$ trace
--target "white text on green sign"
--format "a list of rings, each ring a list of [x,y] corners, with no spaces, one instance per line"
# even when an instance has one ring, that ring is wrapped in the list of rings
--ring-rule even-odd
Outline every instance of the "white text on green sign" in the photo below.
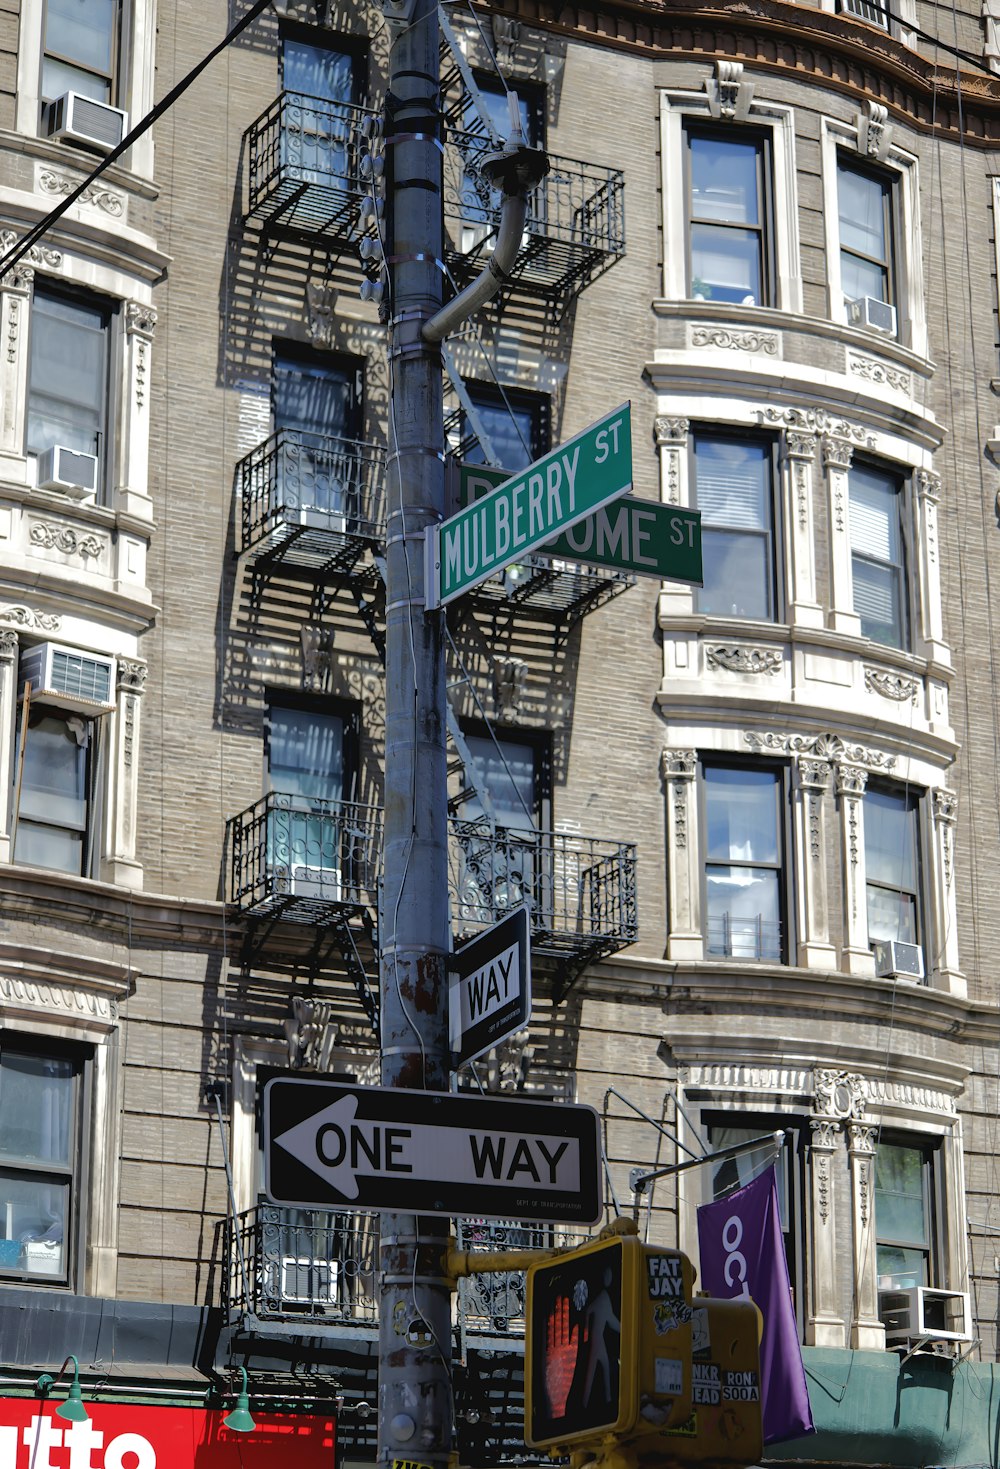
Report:
[[[546,544],[542,549],[547,554],[619,569],[635,574],[702,585],[701,513],[630,496],[622,496]],[[481,498],[511,477],[505,471],[482,465],[460,464],[458,492],[461,506]]]
[[[458,511],[430,535],[431,563],[428,569],[429,606],[451,601],[505,565],[539,547],[631,488],[632,462],[630,407],[627,403],[513,477],[480,500]]]

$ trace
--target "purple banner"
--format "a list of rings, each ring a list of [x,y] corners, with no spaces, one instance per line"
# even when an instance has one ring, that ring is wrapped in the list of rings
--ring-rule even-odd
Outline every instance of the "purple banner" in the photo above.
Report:
[[[775,1173],[773,1167],[747,1185],[716,1202],[701,1207],[697,1210],[701,1269],[700,1288],[717,1298],[751,1298],[763,1315],[763,1331],[760,1350],[764,1444],[802,1436],[814,1430],[789,1281],[779,1213]]]

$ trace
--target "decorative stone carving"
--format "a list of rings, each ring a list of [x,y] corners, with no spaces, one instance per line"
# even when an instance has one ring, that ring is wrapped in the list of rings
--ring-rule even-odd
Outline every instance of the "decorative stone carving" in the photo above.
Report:
[[[117,665],[117,689],[122,690],[129,690],[141,694],[145,687],[148,673],[148,667],[145,663],[126,659],[119,659]]]
[[[810,461],[814,459],[818,440],[816,434],[810,431],[803,432],[795,429],[786,429],[784,438],[786,455],[790,458]]]
[[[135,740],[136,701],[135,695],[129,694],[124,702],[123,755],[123,761],[126,768],[131,768],[133,763]]]
[[[86,1017],[112,1023],[118,1019],[117,1002],[108,996],[64,985],[20,978],[15,978],[0,974],[0,1003],[11,1005],[20,1002],[44,1009]]]
[[[687,438],[690,428],[690,422],[688,418],[679,417],[657,416],[654,421],[654,434],[657,447],[662,447],[667,444],[683,442]]]
[[[15,364],[17,356],[17,342],[19,329],[20,311],[21,302],[17,297],[11,297],[8,304],[7,349],[7,359],[9,363]]]
[[[932,793],[932,801],[934,820],[940,831],[940,845],[943,876],[946,888],[951,886],[953,870],[953,854],[954,828],[957,818],[957,793],[943,788],[937,788]]]
[[[72,528],[39,520],[32,520],[29,524],[29,540],[31,544],[46,549],[55,549],[68,556],[77,555],[84,559],[99,557],[106,548],[106,543],[95,534],[79,532]]]
[[[849,1126],[850,1150],[855,1153],[873,1156],[876,1150],[876,1142],[878,1127],[874,1124],[852,1122]]]
[[[853,445],[847,441],[829,436],[825,436],[822,441],[823,468],[828,469],[832,468],[846,470],[850,468],[853,456]]]
[[[713,348],[754,353],[775,357],[779,355],[779,338],[777,333],[758,330],[735,329],[709,325],[694,325],[689,328],[689,345],[694,348]]]
[[[940,500],[941,477],[937,472],[925,468],[917,469],[914,477],[919,498],[925,499],[936,505]]]
[[[816,1206],[822,1223],[826,1224],[830,1218],[831,1204],[831,1175],[830,1164],[831,1154],[835,1151],[841,1123],[830,1119],[810,1119],[812,1164],[813,1169]]]
[[[24,258],[33,265],[56,269],[61,265],[63,257],[61,252],[36,244],[30,247]],[[2,230],[0,234],[0,257],[11,251],[18,243],[18,234],[12,230]],[[15,272],[28,268],[19,263],[13,268]]]
[[[800,755],[797,760],[797,765],[799,773],[799,782],[803,789],[822,793],[828,790],[832,766],[827,760],[807,755]]]
[[[710,1063],[694,1063],[681,1072],[684,1085],[687,1090],[734,1091],[778,1095],[805,1096],[811,1093],[813,1086],[812,1072],[806,1068],[764,1066],[743,1062],[714,1062]]]
[[[867,784],[868,772],[861,767],[845,763],[837,765],[836,792],[837,796],[858,796],[863,795]]]
[[[661,766],[663,778],[675,780],[693,780],[696,772],[697,764],[697,755],[694,750],[684,749],[664,748],[661,757]]]
[[[866,110],[858,113],[858,151],[864,155],[884,160],[888,154],[891,140],[892,128],[888,123],[888,112],[887,107],[870,99],[866,103]]]
[[[871,1107],[888,1105],[952,1116],[956,1114],[956,1099],[952,1094],[923,1086],[895,1081],[888,1082],[874,1077],[867,1080]]]
[[[157,311],[153,306],[131,300],[126,303],[126,329],[130,332],[142,332],[150,335],[154,332],[157,322]]]
[[[330,282],[309,280],[306,283],[306,324],[309,337],[317,346],[329,347],[333,344],[335,311],[337,292]]]
[[[753,84],[743,79],[744,63],[733,59],[721,58],[715,61],[715,77],[706,79],[705,90],[708,98],[710,111],[713,117],[728,121],[735,120],[744,121],[749,114],[753,93]]]
[[[810,1127],[812,1135],[812,1146],[816,1149],[831,1151],[835,1149],[841,1130],[841,1121],[831,1117],[810,1117]]]
[[[849,372],[877,385],[889,387],[908,396],[912,395],[912,376],[909,372],[886,363],[848,351],[847,362]]]
[[[859,1120],[864,1117],[868,1094],[868,1085],[865,1077],[858,1073],[822,1068],[814,1070],[814,1114],[819,1117],[834,1118],[842,1121],[850,1119]]]
[[[875,439],[867,430],[844,419],[835,417],[823,409],[804,410],[799,408],[780,409],[771,406],[754,411],[760,425],[772,425],[830,436],[837,439],[847,439],[871,447],[875,446]]]
[[[61,617],[56,614],[42,613],[23,605],[14,605],[0,608],[0,622],[7,622],[19,626],[49,632],[57,631],[61,625]]]
[[[896,757],[856,744],[849,744],[839,736],[827,733],[812,735],[792,735],[769,731],[746,731],[743,738],[753,751],[769,750],[801,755],[811,755],[838,765],[844,761],[871,769],[891,771],[896,763]]]
[[[293,995],[290,1000],[290,1015],[282,1022],[288,1050],[289,1065],[292,1069],[327,1070],[330,1053],[337,1043],[339,1032],[332,1002]]]
[[[706,653],[706,658],[709,669],[720,667],[736,673],[773,675],[783,667],[783,656],[778,650],[755,647],[723,646],[708,646]]]
[[[15,661],[18,655],[19,641],[17,633],[11,629],[0,629],[0,661]]]
[[[865,665],[864,670],[865,685],[871,691],[883,697],[896,702],[915,702],[921,686],[919,680]]]
[[[112,190],[97,184],[91,184],[86,187],[75,202],[82,205],[93,205],[113,217],[120,218],[124,214],[125,202],[123,197]],[[49,169],[41,169],[36,180],[43,191],[54,195],[67,196],[78,187],[78,179],[58,174]]]
[[[523,660],[513,657],[504,657],[496,659],[493,675],[493,694],[498,717],[507,718],[520,712],[520,702],[527,682],[528,666]]]

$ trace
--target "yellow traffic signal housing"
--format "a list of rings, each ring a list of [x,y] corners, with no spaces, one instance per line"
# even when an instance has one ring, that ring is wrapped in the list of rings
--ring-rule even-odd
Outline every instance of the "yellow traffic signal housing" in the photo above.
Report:
[[[692,1414],[685,1423],[665,1429],[657,1450],[657,1469],[672,1465],[698,1465],[700,1469],[759,1464],[763,1452],[759,1346],[761,1316],[755,1305],[747,1300],[724,1300],[696,1296],[692,1307]]]
[[[633,1235],[614,1235],[547,1262],[530,1266],[527,1273],[525,1389],[525,1440],[528,1446],[555,1449],[645,1438],[686,1420],[691,1412],[691,1295],[694,1270],[681,1252],[645,1246]]]

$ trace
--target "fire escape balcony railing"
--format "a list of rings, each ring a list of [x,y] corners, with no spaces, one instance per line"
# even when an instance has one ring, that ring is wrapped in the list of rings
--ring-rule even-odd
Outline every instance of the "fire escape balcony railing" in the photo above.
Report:
[[[254,566],[270,565],[295,574],[319,575],[351,570],[366,548],[376,546],[384,536],[384,449],[370,443],[282,428],[246,456],[237,467],[237,481],[241,497],[240,549]]]
[[[376,1327],[378,1320],[379,1215],[363,1211],[321,1211],[260,1204],[226,1221],[224,1295],[222,1303],[228,1326],[248,1320],[305,1332],[324,1327]],[[525,1275],[523,1271],[474,1274],[459,1281],[456,1325],[463,1334],[507,1337],[519,1345],[525,1326]],[[485,1255],[507,1250],[566,1248],[584,1243],[589,1236],[544,1223],[463,1219],[457,1222],[457,1248]]]
[[[269,916],[310,925],[333,924],[358,912],[375,909],[382,850],[382,809],[346,801],[314,799],[271,792],[228,822],[231,858],[230,899],[243,914]]]
[[[622,171],[549,154],[550,171],[529,195],[528,214],[521,246],[511,272],[516,290],[550,299],[577,293],[624,255],[624,183]],[[452,234],[447,262],[460,287],[479,273],[494,247],[500,220],[500,201],[477,170],[481,159],[493,149],[488,139],[480,133],[449,128],[444,213]]]
[[[492,925],[523,902],[529,906],[533,953],[579,966],[623,948],[637,938],[636,845],[567,833],[492,827],[484,817],[472,821],[452,816],[449,850],[449,880],[454,931],[459,934]]]
[[[323,245],[350,245],[357,229],[362,201],[370,187],[360,175],[364,123],[378,115],[371,109],[285,90],[249,128],[245,138],[248,173],[248,205],[245,220],[266,231],[322,238]]]

